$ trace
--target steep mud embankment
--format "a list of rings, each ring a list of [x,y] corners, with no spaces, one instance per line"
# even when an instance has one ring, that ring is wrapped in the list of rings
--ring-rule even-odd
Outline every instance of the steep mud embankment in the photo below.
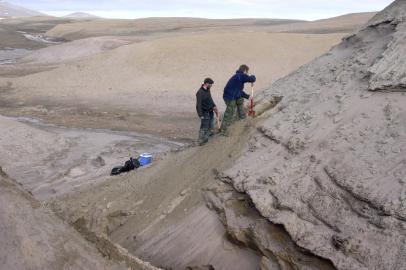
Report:
[[[230,184],[238,193],[245,194],[252,207],[258,210],[260,215],[286,229],[300,250],[305,250],[330,261],[335,268],[344,270],[377,269],[406,269],[406,159],[406,103],[404,54],[406,33],[406,1],[395,1],[392,5],[374,17],[362,31],[345,39],[328,53],[273,84],[271,88],[262,93],[258,107],[264,106],[273,95],[284,96],[276,108],[263,114],[249,142],[250,147],[245,149],[241,158],[221,176],[222,180]],[[238,241],[267,252],[263,269],[292,269],[292,265],[285,260],[278,261],[277,265],[267,261],[280,252],[273,241],[266,241],[266,229],[257,224],[255,215],[241,217],[239,210],[223,201],[233,195],[233,190],[226,193],[214,191],[213,204]],[[311,265],[296,267],[300,269],[314,269]]]
[[[401,269],[405,268],[406,225],[405,154],[406,150],[405,69],[402,59],[404,52],[406,1],[398,1],[372,19],[365,29],[347,38],[330,52],[279,81],[259,96],[258,117],[255,122],[250,119],[234,124],[231,138],[215,137],[205,147],[192,147],[179,152],[167,153],[164,159],[147,168],[116,177],[94,175],[97,181],[77,186],[73,189],[56,189],[51,199],[38,209],[50,206],[57,215],[70,224],[105,256],[133,269],[158,269],[142,260],[167,269],[218,269],[248,270],[293,269],[314,270]],[[40,178],[44,169],[50,172],[63,168],[64,173],[39,184],[41,188],[55,183],[70,186],[76,182],[84,183],[86,174],[101,165],[103,159],[85,154],[106,144],[108,157],[117,154],[112,149],[129,150],[130,146],[120,134],[104,134],[100,140],[87,140],[98,136],[83,130],[66,137],[44,130],[19,133],[24,127],[12,124],[9,120],[0,118],[5,124],[9,138],[1,145],[17,163],[8,161],[8,170],[25,175],[19,168],[26,163],[19,156],[29,157]],[[35,205],[15,218],[15,224],[30,236],[34,235],[32,224],[38,224],[39,229],[54,228],[55,221],[49,221],[43,214],[38,218],[32,216]],[[67,247],[57,241],[73,239],[79,241],[79,247],[68,245],[79,250],[79,263],[90,264],[94,258],[81,251],[84,244],[74,231],[63,238],[47,237],[52,230],[42,234],[49,243],[58,244],[57,251]],[[36,252],[34,258],[39,268],[53,249],[45,256]],[[9,220],[21,205],[7,209],[4,220]],[[28,237],[27,251],[41,250],[43,243],[32,245]],[[15,243],[7,227],[4,234],[8,242]],[[12,197],[0,196],[0,200],[13,201]],[[19,153],[17,145],[26,147]],[[63,259],[72,257],[61,252]],[[9,147],[8,142],[14,142],[16,147]],[[44,168],[42,164],[50,164],[51,168]],[[67,157],[68,163],[59,162]]]
[[[237,157],[249,134],[249,126],[241,122],[236,128],[235,136],[228,138],[214,138],[211,144],[206,147],[192,147],[180,152],[168,154],[164,159],[143,170],[116,177],[112,177],[104,183],[56,198],[52,204],[54,210],[69,223],[74,224],[81,220],[83,227],[99,236],[105,237],[127,249],[133,254],[158,266],[173,267],[173,269],[183,269],[187,266],[215,264],[224,264],[219,269],[227,269],[240,257],[246,258],[245,269],[250,269],[251,263],[257,259],[256,253],[245,249],[235,248],[225,237],[225,231],[215,214],[207,210],[200,190],[214,180],[215,172],[223,170],[230,166]],[[213,263],[213,256],[207,255],[219,253]],[[167,237],[169,233],[180,237]],[[181,247],[182,240],[185,244]]]
[[[254,130],[255,122],[248,120],[235,124],[230,138],[214,137],[206,147],[193,147],[180,152],[170,154],[163,160],[148,169],[113,178],[101,184],[59,197],[52,202],[52,207],[59,215],[73,225],[80,224],[80,229],[102,238],[118,244],[134,255],[157,266],[169,269],[183,269],[194,266],[218,269],[266,269],[267,265],[283,262],[288,266],[303,269],[334,269],[329,261],[320,258],[295,245],[283,227],[273,225],[259,214],[252,206],[245,195],[236,193],[231,186],[221,186],[221,172],[231,167],[241,155],[241,150],[247,148],[247,141]],[[209,207],[221,213],[221,203],[234,206],[241,211],[233,217],[237,220],[247,220],[251,217],[255,217],[255,222],[246,224],[248,227],[237,232],[223,218],[219,219],[215,211],[210,211]],[[266,237],[267,243],[274,243],[274,249],[262,248],[254,244],[256,238]],[[267,232],[260,235],[249,232],[251,225],[265,228]],[[211,194],[224,194],[219,205],[214,203]],[[275,105],[281,100],[277,98],[271,103]],[[273,107],[268,103],[267,108]],[[226,192],[231,192],[229,197]]]
[[[0,253],[1,269],[42,269],[46,270],[65,269],[123,270],[128,268],[122,263],[118,264],[110,261],[102,257],[96,249],[82,238],[80,234],[56,217],[51,210],[45,207],[31,195],[25,191],[17,184],[6,175],[0,166],[0,220],[3,222],[0,225],[0,236],[1,240]],[[137,265],[136,269],[143,269]]]

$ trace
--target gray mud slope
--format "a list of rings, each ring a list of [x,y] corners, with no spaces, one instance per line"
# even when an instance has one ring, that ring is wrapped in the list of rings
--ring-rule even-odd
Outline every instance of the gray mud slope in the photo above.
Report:
[[[328,53],[277,82],[260,96],[256,111],[263,111],[276,96],[284,97],[275,109],[266,111],[260,116],[256,133],[251,137],[248,149],[232,168],[224,173],[221,180],[232,185],[237,192],[246,193],[261,216],[276,224],[282,225],[300,248],[331,261],[335,268],[345,270],[406,269],[406,67],[405,63],[406,1],[398,0],[376,16],[358,33],[345,39]],[[213,200],[231,234],[241,242],[254,246],[263,253],[263,269],[290,269],[299,265],[294,261],[280,258],[271,243],[266,241],[266,231],[248,220],[241,223],[231,217],[238,215],[233,208],[222,202],[227,196],[218,193],[218,198]],[[314,269],[310,265],[299,269]],[[279,262],[275,267],[274,257]]]
[[[95,248],[88,243],[75,231],[56,217],[51,211],[45,208],[29,194],[24,191],[11,180],[7,177],[0,167],[0,220],[5,221],[0,224],[0,237],[1,241],[0,250],[0,269],[4,270],[39,269],[48,270],[61,269],[85,269],[110,270],[128,269],[128,267],[110,262],[102,257]]]

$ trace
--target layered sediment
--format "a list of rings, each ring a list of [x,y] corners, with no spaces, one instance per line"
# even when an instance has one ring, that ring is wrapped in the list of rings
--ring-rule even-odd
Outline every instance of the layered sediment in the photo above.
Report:
[[[288,232],[299,250],[309,252],[327,260],[335,269],[406,269],[406,178],[406,114],[405,107],[406,101],[404,53],[404,43],[406,31],[406,1],[396,1],[377,15],[359,32],[346,38],[330,52],[275,83],[261,95],[257,108],[262,108],[273,99],[283,97],[276,108],[264,112],[258,121],[256,133],[252,136],[244,153],[231,169],[225,172],[220,178],[234,190],[227,193],[215,192],[210,201],[215,205],[231,235],[240,242],[258,249],[263,256],[264,266],[260,269],[292,269],[292,264],[283,260],[273,241],[266,242],[260,235],[269,233],[269,229],[260,225],[265,221],[279,225]],[[241,217],[232,204],[231,194],[236,192],[247,199],[259,213]],[[316,266],[293,263],[297,269],[321,269]],[[271,260],[274,266],[266,266]]]

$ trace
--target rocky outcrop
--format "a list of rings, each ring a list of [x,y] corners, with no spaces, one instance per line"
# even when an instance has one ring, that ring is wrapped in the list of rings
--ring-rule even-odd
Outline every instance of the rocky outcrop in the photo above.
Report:
[[[247,198],[258,211],[258,215],[245,216],[238,213],[235,208],[227,206],[231,199],[216,195],[209,200],[214,203],[227,227],[235,239],[247,245],[252,244],[264,255],[262,269],[278,269],[265,266],[271,261],[281,269],[293,269],[277,259],[279,252],[273,241],[264,241],[266,233],[273,230],[259,227],[261,218],[282,226],[300,250],[312,253],[331,262],[336,269],[350,270],[393,269],[406,269],[406,106],[404,53],[406,1],[395,1],[392,5],[372,19],[365,28],[355,35],[346,38],[328,53],[277,82],[260,96],[257,109],[277,97],[284,96],[276,108],[264,112],[258,119],[257,132],[253,135],[243,156],[221,177],[240,194],[245,194]],[[321,269],[314,266],[295,264],[298,269]],[[386,92],[369,90],[391,90]]]
[[[368,23],[368,27],[375,28],[380,25],[389,25],[396,29],[392,36],[392,40],[387,45],[387,47],[380,57],[376,59],[376,62],[368,69],[371,77],[369,83],[370,90],[380,90],[401,91],[405,91],[406,87],[406,61],[404,57],[406,50],[405,42],[406,38],[406,15],[404,12],[406,9],[406,1],[396,1],[384,11],[376,16]]]
[[[261,255],[261,260],[259,266],[261,270],[294,269],[311,270],[309,269],[330,270],[335,269],[330,261],[315,256],[295,244],[282,226],[271,223],[261,216],[257,209],[256,210],[252,201],[246,194],[237,192],[229,183],[228,177],[219,177],[220,182],[213,185],[205,190],[205,198],[209,208],[215,210],[218,214],[227,231],[228,237],[237,245],[249,248]]]

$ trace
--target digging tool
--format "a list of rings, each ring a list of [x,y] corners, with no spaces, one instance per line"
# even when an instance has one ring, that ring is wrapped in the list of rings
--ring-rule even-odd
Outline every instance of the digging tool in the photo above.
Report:
[[[220,119],[220,115],[218,111],[216,111],[216,119],[217,127],[220,131],[221,126]]]
[[[251,94],[250,105],[249,116],[254,117],[255,117],[254,104],[254,84],[251,84]]]
[[[220,119],[219,115],[216,116],[217,128],[220,129],[221,128]]]

